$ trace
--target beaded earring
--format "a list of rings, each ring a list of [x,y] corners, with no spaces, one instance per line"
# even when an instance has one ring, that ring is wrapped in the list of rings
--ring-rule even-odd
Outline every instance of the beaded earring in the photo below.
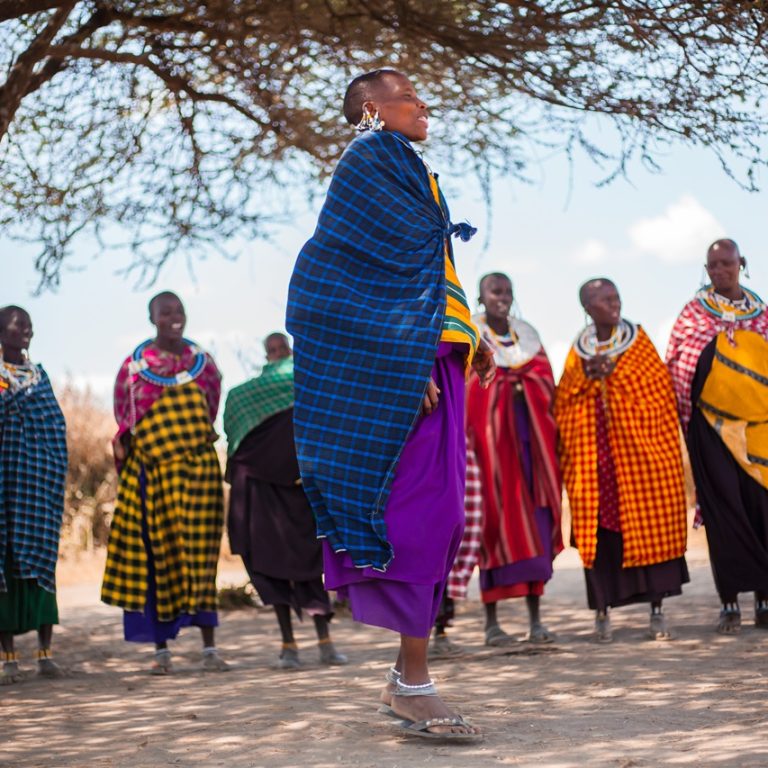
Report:
[[[747,260],[743,256],[743,263],[741,268],[743,272],[746,279],[750,279],[750,276],[748,264]]]
[[[702,272],[700,282],[700,287],[705,287],[709,282],[709,278],[706,265],[702,266]]]
[[[378,110],[373,114],[367,109],[366,109],[360,122],[355,127],[358,132],[372,131],[376,132],[382,130],[385,124],[380,118]]]

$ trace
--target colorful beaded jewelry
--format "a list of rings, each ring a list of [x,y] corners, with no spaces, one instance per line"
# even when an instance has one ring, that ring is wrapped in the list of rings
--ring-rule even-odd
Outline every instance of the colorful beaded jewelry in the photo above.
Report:
[[[144,357],[144,351],[155,339],[149,339],[140,344],[133,352],[129,366],[129,373],[135,376],[137,375],[149,383],[164,387],[174,386],[188,383],[195,380],[204,369],[206,362],[206,354],[193,341],[183,338],[184,343],[191,348],[195,354],[195,358],[191,367],[187,370],[183,370],[172,376],[163,376],[152,371],[148,362]]]

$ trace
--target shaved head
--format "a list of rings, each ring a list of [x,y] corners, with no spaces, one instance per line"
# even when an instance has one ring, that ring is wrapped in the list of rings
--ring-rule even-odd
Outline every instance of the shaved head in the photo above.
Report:
[[[365,102],[375,100],[383,80],[388,76],[398,76],[402,77],[401,73],[391,69],[377,69],[354,78],[347,88],[344,99],[343,110],[345,119],[352,125],[356,125],[363,119],[363,106]]]
[[[582,307],[586,309],[590,304],[595,291],[607,285],[616,288],[615,284],[609,278],[594,278],[584,283],[579,290],[579,299]]]
[[[717,240],[710,245],[707,251],[707,255],[720,251],[729,250],[735,253],[736,257],[740,256],[740,250],[738,244],[733,239],[727,238],[724,238]]]

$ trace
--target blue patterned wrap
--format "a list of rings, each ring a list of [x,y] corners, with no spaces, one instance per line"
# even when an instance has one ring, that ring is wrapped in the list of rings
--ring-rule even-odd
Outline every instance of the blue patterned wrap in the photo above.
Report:
[[[41,380],[33,386],[13,393],[8,389],[0,393],[0,564],[0,592],[7,591],[4,572],[8,565],[5,560],[10,554],[13,576],[22,579],[35,579],[41,588],[55,592],[55,572],[64,503],[64,492],[67,468],[66,426],[64,418],[46,373],[41,369]]]
[[[336,169],[314,234],[300,252],[290,284],[286,325],[295,342],[295,440],[304,487],[315,514],[319,537],[326,537],[334,551],[348,551],[355,566],[385,570],[393,557],[383,517],[397,461],[417,417],[439,344],[446,304],[445,245],[448,235],[467,233],[450,223],[447,207],[435,203],[426,166],[403,136],[393,132],[364,133],[350,143]]]

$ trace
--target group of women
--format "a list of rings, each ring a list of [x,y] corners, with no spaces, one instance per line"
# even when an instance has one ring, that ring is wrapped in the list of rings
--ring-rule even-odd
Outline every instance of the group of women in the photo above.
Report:
[[[344,117],[360,131],[338,163],[314,234],[298,256],[288,295],[287,328],[295,341],[274,333],[265,342],[268,363],[259,376],[230,391],[225,410],[230,541],[264,602],[274,606],[283,642],[278,664],[287,669],[301,665],[290,613],[314,617],[321,664],[347,663],[330,641],[328,588],[349,599],[354,618],[398,633],[399,648],[377,704],[410,737],[459,741],[480,740],[482,732],[442,700],[429,674],[428,657],[457,651],[445,633],[454,598],[465,596],[468,577],[479,563],[487,645],[511,641],[497,620],[497,602],[518,596],[527,599],[530,642],[550,643],[554,636],[541,620],[540,601],[562,543],[561,500],[563,483],[570,503],[573,542],[581,554],[597,641],[611,642],[609,608],[639,602],[650,603],[649,633],[655,640],[669,637],[661,604],[689,579],[684,558],[687,526],[680,429],[685,433],[722,608],[718,630],[735,634],[741,626],[738,593],[755,591],[757,626],[768,626],[768,447],[766,441],[768,312],[760,299],[739,281],[746,264],[733,240],[716,241],[706,254],[709,282],[685,307],[673,329],[665,366],[642,328],[622,317],[618,288],[605,277],[584,283],[578,296],[591,321],[576,338],[558,386],[536,330],[513,313],[512,281],[501,272],[484,276],[479,287],[483,313],[473,317],[455,268],[452,237],[467,241],[475,232],[468,224],[453,222],[435,175],[412,146],[428,136],[429,112],[406,75],[380,69],[353,79],[344,97]],[[227,670],[213,642],[217,623],[215,578],[224,511],[214,423],[220,399],[220,375],[211,357],[184,336],[186,317],[181,299],[167,291],[153,298],[148,311],[157,332],[122,362],[115,389],[119,485],[102,591],[103,601],[123,608],[125,639],[156,644],[152,672],[171,672],[169,641],[187,624],[201,627],[203,670]],[[55,621],[54,572],[66,460],[63,421],[45,373],[25,356],[32,334],[30,316],[17,306],[0,310],[2,439],[0,443],[0,635],[4,656],[2,683],[20,675],[12,636],[38,629],[41,674],[58,674],[49,646]]]

